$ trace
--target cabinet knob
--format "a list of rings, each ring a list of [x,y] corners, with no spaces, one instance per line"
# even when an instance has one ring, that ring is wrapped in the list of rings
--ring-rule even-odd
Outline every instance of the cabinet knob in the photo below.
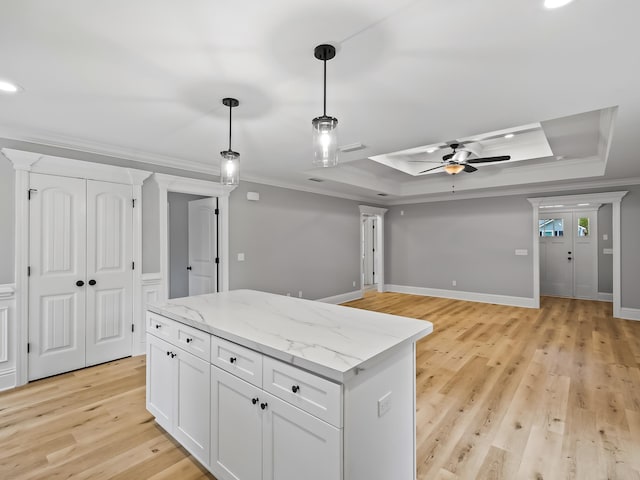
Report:
[[[264,410],[267,408],[268,404],[266,403],[261,403],[260,406],[261,409]]]
[[[156,329],[160,329],[161,327],[161,325],[160,324],[156,324],[155,327]]]
[[[174,354],[176,353],[171,352],[171,358],[175,358],[177,355],[178,354]]]
[[[96,280],[92,279],[90,280],[88,281],[90,282],[88,282],[90,286],[92,286],[96,285],[97,281],[96,283]]]
[[[297,393],[300,389],[301,388],[297,385],[293,385],[295,386],[292,386],[292,391],[293,393]]]
[[[238,360],[237,359],[236,357],[230,357],[229,361],[233,364],[234,363]]]
[[[259,399],[260,398],[256,397],[251,400],[253,405],[256,405],[258,403]]]
[[[80,287],[84,286],[84,281],[80,280],[79,279],[76,283],[76,286]]]
[[[172,354],[170,353],[172,352],[168,351],[166,352],[167,356],[170,356]]]
[[[193,342],[193,338],[187,338],[186,341],[186,343],[190,343]]]

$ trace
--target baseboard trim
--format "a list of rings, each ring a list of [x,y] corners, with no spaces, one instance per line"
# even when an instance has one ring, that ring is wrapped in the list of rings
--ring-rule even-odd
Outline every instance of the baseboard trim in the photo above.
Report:
[[[320,302],[334,304],[339,304],[363,298],[362,290],[356,290],[358,291],[349,292],[337,295],[315,300]]]
[[[0,373],[0,391],[8,390],[16,387],[16,374],[15,369],[11,370],[7,370]]]
[[[620,310],[620,314],[618,318],[629,320],[633,320],[640,321],[640,309],[638,308],[629,308],[621,307]]]
[[[611,302],[612,304],[613,300],[613,293],[598,292],[597,295],[597,299],[598,301]]]
[[[486,303],[529,308],[536,308],[535,303],[533,298],[480,293],[474,292],[458,291],[420,287],[407,286],[387,284],[385,287],[385,291],[435,297]]]

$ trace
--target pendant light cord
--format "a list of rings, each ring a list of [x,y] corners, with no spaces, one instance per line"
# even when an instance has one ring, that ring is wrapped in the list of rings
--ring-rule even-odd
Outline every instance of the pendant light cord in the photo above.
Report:
[[[326,63],[327,65],[327,61],[326,58],[323,62],[324,66],[324,75],[323,96],[323,116],[327,117],[326,116],[326,92],[327,74]]]
[[[230,104],[229,109],[229,151],[231,151],[231,147],[232,127],[232,107]]]

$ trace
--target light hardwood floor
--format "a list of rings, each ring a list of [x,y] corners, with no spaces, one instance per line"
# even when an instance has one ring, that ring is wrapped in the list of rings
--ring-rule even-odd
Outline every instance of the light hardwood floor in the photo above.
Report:
[[[526,309],[389,293],[370,295],[347,305],[433,321],[434,333],[419,342],[417,350],[417,451],[418,479],[640,479],[640,323],[611,318],[611,304],[543,297],[541,310]],[[0,479],[55,479],[59,478],[98,479],[214,479],[155,423],[144,407],[145,357],[135,357],[39,381],[0,395]]]

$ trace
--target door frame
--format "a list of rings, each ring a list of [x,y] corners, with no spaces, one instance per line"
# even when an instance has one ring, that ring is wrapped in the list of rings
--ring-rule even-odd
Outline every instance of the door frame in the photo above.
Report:
[[[218,236],[218,240],[220,256],[220,266],[221,274],[220,278],[219,291],[227,291],[229,287],[229,199],[231,192],[238,186],[224,185],[217,182],[176,176],[172,175],[155,173],[152,178],[158,186],[159,194],[158,194],[160,249],[160,301],[167,301],[169,293],[169,277],[168,272],[169,260],[168,237],[169,233],[168,216],[168,192],[184,193],[219,198],[218,207],[220,211],[220,217]]]
[[[366,216],[376,216],[376,227],[377,231],[376,235],[378,259],[376,278],[377,292],[385,292],[384,265],[385,261],[384,238],[384,217],[388,209],[363,205],[359,205],[360,214],[359,219],[360,241],[360,255],[359,259],[360,269],[360,290],[364,296],[364,280],[362,259],[364,254],[363,247],[364,242],[363,235],[362,223]]]
[[[29,206],[28,191],[30,183],[30,173],[37,173],[111,182],[132,185],[136,207],[133,214],[133,260],[139,267],[133,269],[133,322],[141,316],[141,296],[139,290],[142,271],[142,183],[152,172],[135,169],[77,160],[32,152],[4,148],[0,151],[12,164],[15,171],[15,277],[16,287],[15,294],[16,302],[15,343],[16,361],[16,387],[28,383],[28,309],[29,291],[27,270],[29,263]],[[132,347],[138,343],[142,333],[140,328],[134,331]]]
[[[576,195],[528,198],[533,210],[532,234],[533,288],[533,308],[540,308],[540,287],[539,240],[538,235],[540,210],[546,211],[554,208],[567,210],[599,204],[612,203],[613,278],[613,316],[620,318],[621,312],[621,240],[620,236],[621,230],[621,211],[620,207],[622,199],[629,191],[615,191],[610,192]]]

